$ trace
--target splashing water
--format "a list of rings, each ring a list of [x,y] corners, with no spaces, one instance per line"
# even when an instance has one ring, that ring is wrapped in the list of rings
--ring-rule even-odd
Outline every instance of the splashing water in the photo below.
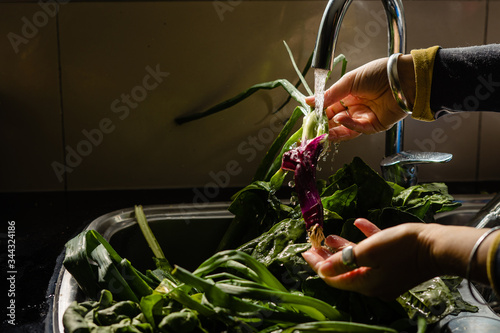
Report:
[[[314,72],[315,80],[315,111],[317,116],[319,117],[322,115],[324,106],[324,97],[325,87],[326,81],[328,74],[329,71],[327,70],[316,68]]]

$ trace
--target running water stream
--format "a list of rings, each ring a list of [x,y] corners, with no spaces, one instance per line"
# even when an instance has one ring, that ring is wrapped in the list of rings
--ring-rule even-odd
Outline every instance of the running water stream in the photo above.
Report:
[[[322,116],[324,104],[324,96],[326,81],[328,74],[328,70],[316,68],[314,71],[315,83],[315,111],[318,118]]]
[[[318,119],[323,115],[324,109],[324,96],[326,83],[328,76],[329,71],[328,70],[316,68],[314,69],[315,87],[314,96],[315,94],[315,112]],[[326,161],[330,151],[332,152],[331,156],[332,163],[333,161],[335,156],[338,152],[338,147],[339,143],[329,144],[329,149],[322,152],[321,156],[324,162]],[[322,168],[318,165],[317,168],[319,172]],[[333,163],[329,165],[331,165],[333,169]]]

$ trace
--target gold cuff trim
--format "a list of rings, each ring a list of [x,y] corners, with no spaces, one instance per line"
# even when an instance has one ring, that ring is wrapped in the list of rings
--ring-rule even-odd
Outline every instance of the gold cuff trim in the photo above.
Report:
[[[430,100],[432,80],[434,62],[437,51],[440,49],[440,46],[434,46],[429,48],[413,50],[411,52],[414,64],[416,85],[416,93],[414,105],[413,107],[412,118],[425,121],[431,121],[435,120],[434,112],[430,109]]]

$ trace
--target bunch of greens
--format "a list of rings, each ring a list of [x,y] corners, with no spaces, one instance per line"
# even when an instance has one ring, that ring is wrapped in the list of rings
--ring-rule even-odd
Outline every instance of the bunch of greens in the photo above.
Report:
[[[327,137],[329,127],[327,117],[324,112],[317,112],[305,102],[306,95],[298,90],[298,86],[302,83],[309,95],[313,94],[304,77],[310,67],[311,57],[302,73],[299,71],[288,45],[284,43],[294,68],[300,80],[295,86],[285,79],[268,82],[255,85],[234,97],[215,106],[201,113],[176,119],[180,124],[207,116],[226,109],[241,101],[261,89],[273,89],[280,86],[284,88],[292,98],[296,100],[299,104],[294,110],[280,133],[271,145],[256,172],[251,186],[264,186],[271,192],[275,192],[281,188],[288,170],[294,173],[298,201],[301,203],[300,208],[306,222],[305,226],[314,245],[319,247],[323,238],[322,227],[323,213],[322,204],[315,186],[316,165],[321,154],[326,152],[330,146]],[[249,234],[243,231],[253,227],[251,220],[254,215],[247,215],[247,220],[234,219],[220,246],[221,249],[234,245],[234,235]],[[347,62],[343,55],[338,55],[333,62],[333,68],[342,63],[341,76],[345,74]],[[302,125],[298,130],[292,133],[297,123],[302,118]],[[290,99],[285,102],[276,112],[280,111]],[[325,79],[330,78],[330,71]],[[252,210],[252,206],[247,208]]]
[[[275,276],[279,276],[286,287],[322,300],[349,314],[352,321],[369,324],[386,325],[393,323],[408,316],[404,314],[417,315],[415,306],[403,308],[404,302],[385,302],[378,299],[329,287],[312,271],[300,254],[310,248],[305,230],[305,224],[297,204],[281,205],[275,204],[278,200],[263,181],[259,186],[252,184],[240,191],[230,207],[237,220],[244,221],[250,206],[253,210],[262,209],[256,216],[274,216],[275,220],[271,223],[269,217],[253,221],[269,228],[237,248],[256,258],[266,266]],[[404,188],[386,181],[359,158],[355,157],[350,164],[344,166],[326,180],[319,180],[316,185],[321,197],[324,211],[324,229],[326,234],[337,234],[357,243],[366,237],[352,224],[357,217],[366,217],[382,229],[406,222],[417,222],[426,223],[434,221],[433,217],[437,213],[451,210],[460,205],[447,193],[447,187],[441,183],[431,183]],[[457,297],[445,288],[438,288],[440,292],[451,300]],[[424,304],[424,300],[418,299],[417,304]],[[462,310],[470,310],[466,307],[458,307]],[[240,235],[240,239],[249,235]]]
[[[65,312],[63,322],[66,332],[225,332],[284,332],[328,330],[342,332],[346,330],[354,332],[396,332],[386,327],[347,322],[349,316],[326,302],[296,291],[291,292],[258,260],[242,251],[230,250],[219,252],[206,260],[193,273],[178,266],[172,267],[164,257],[156,257],[157,269],[141,274],[125,259],[120,258],[107,241],[92,229],[83,232],[68,243],[64,265],[77,281],[81,288],[92,300],[79,303],[74,301]],[[141,208],[136,206],[136,217],[154,253],[163,253],[151,232]]]
[[[427,313],[427,321],[433,323],[451,312],[476,310],[458,297],[450,284],[444,284],[438,279],[426,286],[420,286],[391,302],[329,287],[312,271],[300,255],[310,247],[298,204],[283,204],[268,187],[253,184],[241,191],[255,194],[242,201],[235,200],[231,206],[238,212],[249,206],[262,209],[262,217],[270,208],[263,203],[273,203],[274,220],[267,218],[270,228],[236,249],[217,252],[191,273],[179,266],[172,267],[164,256],[149,227],[141,208],[136,206],[136,218],[155,256],[156,269],[142,273],[115,252],[106,240],[93,230],[85,231],[68,242],[64,264],[91,301],[71,304],[64,316],[64,324],[67,332],[267,332],[317,332],[322,330],[334,332],[392,332],[411,329],[411,318]],[[452,209],[456,206],[442,184],[425,184],[405,189],[385,181],[358,157],[329,178],[316,184],[324,205],[325,231],[340,234],[351,239],[361,240],[364,236],[356,234],[351,222],[358,216],[368,217],[382,228],[408,221],[429,222],[435,213]],[[419,324],[425,327],[427,322],[420,319]]]
[[[67,243],[65,266],[91,301],[71,304],[64,316],[64,323],[68,332],[317,332],[392,332],[411,329],[409,319],[433,310],[437,295],[445,295],[446,310],[418,322],[420,328],[441,318],[443,314],[474,309],[458,299],[450,285],[437,282],[407,294],[392,303],[329,287],[313,272],[300,254],[312,247],[306,230],[320,223],[326,234],[338,234],[357,243],[365,237],[352,224],[357,217],[366,217],[383,229],[404,222],[432,222],[436,213],[453,209],[457,206],[444,184],[434,183],[404,188],[386,181],[358,157],[326,179],[314,179],[315,167],[320,151],[325,148],[326,117],[317,115],[305,102],[305,96],[286,79],[251,86],[247,91],[200,114],[178,119],[179,123],[201,118],[228,108],[261,89],[272,89],[281,86],[299,103],[266,154],[250,184],[235,194],[229,209],[234,214],[234,218],[218,247],[218,251],[192,272],[169,264],[150,230],[141,208],[136,208],[137,220],[155,256],[156,269],[141,273],[122,257],[95,231],[85,231]],[[283,201],[276,195],[284,181],[288,169],[294,171],[297,182],[297,165],[310,168],[300,175],[300,187],[294,195],[298,200]],[[334,63],[342,62],[344,74],[346,62],[344,56],[338,56]],[[314,198],[301,198],[305,190],[314,192]],[[311,94],[304,79],[305,72],[298,72],[300,80]],[[303,127],[292,133],[298,121],[303,118]],[[436,292],[420,292],[433,287]]]

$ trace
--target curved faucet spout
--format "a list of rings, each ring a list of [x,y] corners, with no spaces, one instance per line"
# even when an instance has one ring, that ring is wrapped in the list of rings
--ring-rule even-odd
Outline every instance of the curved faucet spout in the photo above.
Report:
[[[343,18],[352,0],[330,0],[326,7],[320,24],[312,61],[312,67],[320,69],[331,70],[332,68],[334,58],[335,48]]]
[[[353,0],[330,0],[326,6],[319,28],[312,60],[312,67],[321,69],[330,70],[332,69],[336,44],[344,16]],[[398,52],[404,53],[406,48],[406,27],[402,0],[382,0],[383,5],[386,12],[388,27],[388,55]]]
[[[314,68],[326,70],[332,70],[335,53],[335,48],[343,19],[352,1],[353,0],[329,0],[325,9],[319,28],[311,66]],[[406,53],[406,27],[405,18],[402,0],[381,0],[386,14],[388,30],[388,54],[399,53]],[[405,185],[416,183],[416,168],[414,164],[429,162],[433,162],[433,160],[428,161],[417,154],[410,154],[418,163],[409,163],[398,165],[395,167],[382,164],[384,175],[392,181],[398,181],[399,179],[404,180]],[[386,140],[385,153],[387,158],[392,158],[408,152],[403,152],[403,145],[404,131],[403,121],[401,121],[386,132]],[[394,173],[398,177],[392,179]],[[392,173],[387,172],[389,167]],[[400,185],[404,185],[402,181]]]

